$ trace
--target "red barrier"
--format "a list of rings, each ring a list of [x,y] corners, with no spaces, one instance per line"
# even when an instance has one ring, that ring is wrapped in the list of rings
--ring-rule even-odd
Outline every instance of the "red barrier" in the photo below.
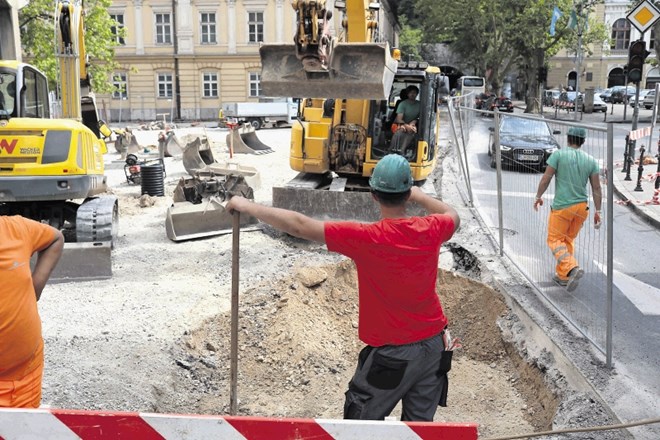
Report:
[[[426,439],[447,440],[477,440],[477,424],[415,422],[272,418],[225,416],[177,415],[101,411],[0,409],[0,440],[13,440],[29,438],[67,440],[170,440],[212,439],[233,440],[277,440],[281,439],[348,440],[360,439],[365,440],[401,439],[410,440]]]

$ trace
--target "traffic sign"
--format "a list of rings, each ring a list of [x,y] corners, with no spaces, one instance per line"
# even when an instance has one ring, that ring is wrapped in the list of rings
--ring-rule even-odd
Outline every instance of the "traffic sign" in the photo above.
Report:
[[[653,3],[648,0],[644,0],[631,11],[627,16],[627,20],[637,28],[642,34],[656,23],[657,20],[660,19],[660,13]]]

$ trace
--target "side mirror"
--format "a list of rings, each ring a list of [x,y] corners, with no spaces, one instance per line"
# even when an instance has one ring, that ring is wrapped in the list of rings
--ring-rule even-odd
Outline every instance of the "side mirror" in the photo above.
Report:
[[[492,133],[494,133],[495,129],[494,127],[489,127],[489,131]]]
[[[553,135],[561,134],[561,131],[556,129],[552,131]]]

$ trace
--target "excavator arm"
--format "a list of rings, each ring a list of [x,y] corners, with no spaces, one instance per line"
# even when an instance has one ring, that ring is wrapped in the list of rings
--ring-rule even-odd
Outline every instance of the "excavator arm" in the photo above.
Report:
[[[325,0],[293,0],[292,6],[296,12],[297,22],[294,44],[266,44],[261,46],[260,51],[262,66],[261,85],[266,96],[367,99],[382,99],[389,94],[398,63],[391,58],[388,44],[373,42],[377,24],[375,13],[378,3],[361,0],[351,0],[336,3],[343,15],[342,24],[345,41],[329,35],[329,23],[333,13],[327,10]]]
[[[82,4],[80,0],[66,0],[56,2],[55,19],[56,55],[60,72],[60,87],[62,106],[62,117],[81,121],[100,139],[105,138],[111,135],[111,131],[103,121],[99,120],[95,98],[91,92],[91,80],[88,69],[88,59],[85,46],[84,31],[84,17]]]

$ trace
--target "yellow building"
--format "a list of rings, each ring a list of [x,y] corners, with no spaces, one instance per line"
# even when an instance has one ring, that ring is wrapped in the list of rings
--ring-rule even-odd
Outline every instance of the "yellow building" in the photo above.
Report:
[[[630,43],[642,37],[640,33],[626,18],[630,10],[630,0],[606,0],[602,3],[597,5],[591,17],[604,23],[609,31],[610,41],[603,45],[591,47],[593,54],[584,56],[581,65],[581,73],[579,83],[579,88],[582,92],[587,88],[601,89],[625,84],[624,67],[628,61],[628,51]],[[548,64],[549,68],[547,86],[549,88],[575,87],[577,72],[576,54],[572,51],[563,50],[550,59]],[[660,82],[660,73],[658,69],[646,64],[641,84],[641,88],[652,88],[655,82]],[[645,33],[643,38],[646,42],[646,47],[651,53],[648,59],[655,58],[654,39],[655,35],[652,29]]]
[[[117,38],[116,59],[120,67],[115,73],[113,82],[122,89],[112,95],[98,95],[97,100],[103,116],[110,122],[133,120],[177,119],[186,120],[211,120],[216,118],[223,102],[242,101],[259,101],[261,93],[259,47],[260,43],[292,43],[295,30],[295,13],[289,0],[116,0],[108,10],[119,26],[125,28],[125,38]],[[379,39],[393,44],[396,24],[387,2],[382,0],[379,13],[380,21]],[[341,11],[334,10],[334,21],[330,32],[334,34],[342,15]],[[335,1],[327,1],[327,8],[333,7]]]

